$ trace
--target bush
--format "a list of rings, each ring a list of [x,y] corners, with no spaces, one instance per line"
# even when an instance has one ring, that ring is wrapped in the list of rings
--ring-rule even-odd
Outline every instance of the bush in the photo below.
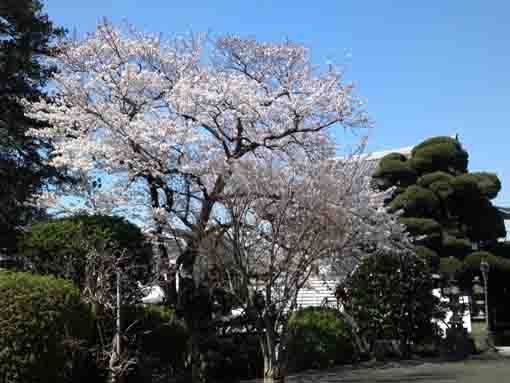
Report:
[[[207,375],[212,381],[227,382],[236,382],[242,379],[254,379],[263,376],[263,358],[258,336],[252,334],[234,333],[229,336],[217,338],[209,344],[208,357],[208,364]]]
[[[60,279],[23,273],[0,272],[0,295],[2,302],[2,310],[0,310],[0,374],[6,383],[47,382],[57,383],[77,381],[76,376],[79,372],[78,365],[82,365],[86,355],[84,347],[92,331],[92,318],[89,310],[80,300],[79,291],[70,283]]]
[[[128,347],[132,355],[136,355],[138,363],[128,378],[128,382],[146,383],[153,382],[156,375],[167,380],[185,375],[185,368],[189,335],[184,322],[177,317],[174,309],[162,306],[152,305],[123,307],[123,322],[125,327],[130,327],[127,333]]]
[[[356,351],[351,333],[351,329],[336,310],[315,308],[306,308],[293,314],[289,323],[289,329],[291,336],[288,346],[289,359],[289,370],[296,371],[313,368],[323,368],[332,366],[337,364],[353,362],[356,354]]]
[[[107,244],[112,243],[120,249],[129,249],[129,255],[131,259],[131,263],[140,266],[138,273],[134,278],[143,282],[151,263],[151,249],[139,227],[119,217],[99,215],[81,215],[72,217],[51,220],[33,225],[30,231],[19,238],[18,245],[18,253],[29,261],[34,271],[40,274],[51,275],[73,280],[78,286],[83,287],[85,276],[85,255],[88,250],[84,244],[94,245],[99,242]],[[112,249],[107,245],[106,250]]]
[[[365,339],[370,341],[373,350],[375,340],[399,340],[403,356],[408,355],[410,343],[419,343],[433,334],[434,330],[431,320],[442,316],[438,309],[438,300],[432,293],[433,284],[430,269],[424,259],[418,256],[410,255],[400,257],[389,254],[380,255],[367,257],[343,285],[344,295],[342,302],[348,313],[354,317],[362,335]]]

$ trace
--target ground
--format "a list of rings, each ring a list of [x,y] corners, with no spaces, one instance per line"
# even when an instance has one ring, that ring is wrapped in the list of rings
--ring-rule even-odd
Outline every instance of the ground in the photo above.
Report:
[[[478,359],[456,362],[414,362],[394,364],[390,363],[382,367],[374,368],[347,369],[341,367],[325,371],[311,372],[289,377],[285,383],[413,383],[501,383],[510,382],[510,359],[497,358],[499,359],[482,360]]]

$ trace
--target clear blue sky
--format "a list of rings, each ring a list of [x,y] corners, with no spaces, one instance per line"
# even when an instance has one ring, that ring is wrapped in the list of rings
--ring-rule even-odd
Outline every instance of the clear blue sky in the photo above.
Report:
[[[164,0],[45,0],[46,10],[53,21],[81,34],[94,30],[98,18],[105,16],[117,23],[126,18],[142,30],[168,34],[193,31],[198,32],[209,31],[214,34],[231,33],[277,41],[287,37],[312,49],[314,61],[324,63],[329,60],[348,65],[348,76],[358,87],[359,94],[368,99],[369,112],[376,125],[371,137],[370,150],[380,150],[413,145],[430,136],[459,134],[462,142],[470,154],[470,170],[495,171],[502,180],[503,189],[496,202],[510,206],[510,75],[510,2],[503,0],[434,0],[428,1],[342,0],[251,0],[180,1]]]

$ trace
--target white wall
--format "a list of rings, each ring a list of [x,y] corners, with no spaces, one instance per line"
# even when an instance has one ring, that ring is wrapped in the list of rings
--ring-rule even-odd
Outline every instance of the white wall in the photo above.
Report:
[[[445,331],[448,326],[450,320],[452,315],[452,311],[448,311],[444,321],[436,321],[438,325],[443,331],[443,336],[445,333]],[[467,329],[468,333],[471,333],[471,318],[469,310],[466,310],[463,316],[463,327]],[[437,297],[443,302],[448,302],[449,300],[448,298],[441,296],[440,289],[434,289],[433,294]],[[468,305],[469,303],[469,296],[461,296],[460,299],[461,303]]]

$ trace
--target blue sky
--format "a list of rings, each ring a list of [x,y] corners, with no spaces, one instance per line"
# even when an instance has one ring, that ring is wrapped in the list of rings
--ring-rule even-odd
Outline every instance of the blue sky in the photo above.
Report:
[[[470,154],[470,170],[495,171],[502,180],[503,189],[495,202],[510,206],[510,109],[509,100],[510,72],[510,2],[502,0],[395,1],[387,0],[324,0],[320,1],[288,0],[254,0],[250,1],[218,0],[213,1],[129,0],[45,0],[46,10],[53,21],[81,34],[94,30],[97,20],[104,15],[116,23],[125,18],[142,30],[167,34],[208,31],[214,34],[233,33],[276,42],[287,37],[312,49],[314,62],[321,64],[330,60],[347,66],[347,77],[357,85],[359,94],[367,98],[370,115],[377,125],[371,134],[370,151],[411,146],[430,136],[457,134]]]

